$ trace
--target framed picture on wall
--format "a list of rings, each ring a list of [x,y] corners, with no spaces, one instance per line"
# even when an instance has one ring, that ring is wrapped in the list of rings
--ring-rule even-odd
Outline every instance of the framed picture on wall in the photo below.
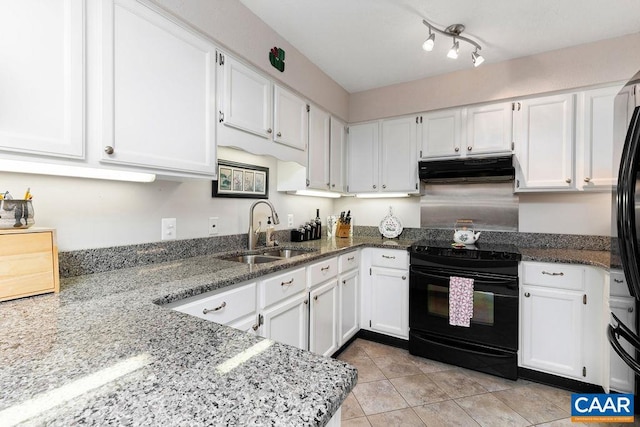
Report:
[[[269,168],[260,166],[245,164],[223,160],[218,160],[218,181],[212,181],[212,197],[249,198],[264,199],[268,199],[268,184]]]

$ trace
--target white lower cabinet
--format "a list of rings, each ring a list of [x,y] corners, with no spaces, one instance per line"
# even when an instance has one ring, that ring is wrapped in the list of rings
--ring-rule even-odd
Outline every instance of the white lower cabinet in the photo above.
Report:
[[[294,346],[303,349],[307,350],[308,334],[308,305],[309,301],[307,293],[303,292],[294,297],[287,299],[281,303],[264,310],[261,315],[264,327],[263,332],[263,336],[276,341]]]
[[[309,340],[309,351],[326,356],[332,355],[338,348],[338,287],[337,280],[333,279],[327,283],[315,289],[310,292],[310,317]]]
[[[341,346],[357,333],[359,329],[358,314],[359,310],[358,285],[359,273],[357,269],[348,273],[341,275],[338,283],[339,289],[339,303],[340,307],[339,314],[339,346]]]
[[[601,325],[604,284],[604,274],[601,269],[584,266],[553,263],[521,262],[520,335],[519,365],[526,368],[598,385],[602,385],[602,350],[604,342],[604,331]]]
[[[364,249],[363,254],[363,265],[366,272],[361,278],[362,282],[362,304],[361,327],[376,332],[393,336],[404,339],[408,339],[408,306],[409,294],[408,254],[406,250],[380,249]]]

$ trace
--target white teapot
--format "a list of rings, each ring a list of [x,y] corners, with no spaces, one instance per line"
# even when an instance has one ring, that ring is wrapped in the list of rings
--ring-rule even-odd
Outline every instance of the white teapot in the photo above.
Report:
[[[461,244],[470,245],[475,244],[479,237],[482,232],[474,232],[474,228],[472,220],[458,220],[455,225],[454,232],[454,242]]]

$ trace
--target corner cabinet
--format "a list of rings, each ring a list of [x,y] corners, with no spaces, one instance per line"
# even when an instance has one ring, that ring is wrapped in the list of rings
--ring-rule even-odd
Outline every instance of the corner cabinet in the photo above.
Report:
[[[0,55],[2,59],[2,76],[0,86],[0,150],[7,152],[24,153],[56,157],[85,158],[84,146],[85,120],[84,110],[85,92],[84,88],[85,72],[85,0],[50,0],[45,2],[3,2],[0,8]]]
[[[604,273],[600,269],[583,266],[551,263],[529,262],[521,262],[520,269],[521,285],[519,366],[597,385],[602,385],[602,352],[604,337],[604,331],[602,327],[602,314]]]
[[[331,116],[330,125],[330,162],[329,166],[330,190],[338,192],[344,192],[346,188],[346,171],[347,157],[346,148],[347,140],[346,125],[343,121]]]
[[[102,162],[155,168],[167,171],[215,177],[216,151],[215,136],[216,112],[214,107],[216,98],[216,48],[207,40],[151,6],[134,0],[104,1],[103,12],[103,143]]]
[[[330,161],[331,117],[328,113],[312,105],[309,112],[309,139],[307,169],[307,182],[306,184],[308,188],[326,190],[330,189]]]
[[[348,184],[347,189],[349,193],[402,192],[414,193],[418,191],[417,153],[416,148],[417,139],[416,134],[417,121],[416,116],[385,120],[349,126],[347,148],[348,146]]]

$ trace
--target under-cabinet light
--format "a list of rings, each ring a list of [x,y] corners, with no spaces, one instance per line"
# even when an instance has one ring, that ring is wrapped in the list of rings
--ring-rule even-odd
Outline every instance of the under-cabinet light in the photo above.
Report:
[[[362,193],[356,194],[357,199],[358,198],[394,198],[409,197],[409,193],[393,193],[389,192],[391,193]]]
[[[97,179],[136,182],[153,182],[156,178],[155,174],[149,173],[126,171],[85,167],[21,161],[15,160],[0,160],[0,172],[9,172],[48,175]]]
[[[296,191],[291,191],[286,193],[288,194],[306,196],[316,197],[335,198],[340,198],[342,194],[332,192],[317,190],[298,190]]]

